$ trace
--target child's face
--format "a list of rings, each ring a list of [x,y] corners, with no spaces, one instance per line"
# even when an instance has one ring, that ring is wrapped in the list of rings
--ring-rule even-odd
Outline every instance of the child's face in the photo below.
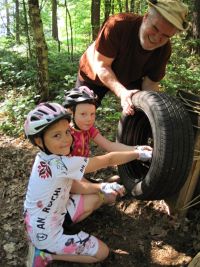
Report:
[[[72,144],[72,137],[70,133],[69,126],[69,122],[65,119],[61,119],[56,123],[49,127],[45,133],[44,134],[44,142],[49,151],[53,154],[60,155],[66,155],[70,154],[70,148]],[[41,143],[40,146],[42,145]]]
[[[86,103],[81,103],[76,106],[76,108],[74,116],[74,120],[76,124],[79,128],[79,129],[84,130],[88,130],[94,125],[96,113],[96,109],[95,105]]]

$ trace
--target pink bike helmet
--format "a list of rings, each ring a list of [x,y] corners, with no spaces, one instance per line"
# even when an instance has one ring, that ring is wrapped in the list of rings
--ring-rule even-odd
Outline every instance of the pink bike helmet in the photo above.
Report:
[[[40,104],[33,110],[28,113],[26,120],[24,124],[24,128],[26,136],[33,142],[33,138],[30,137],[39,136],[42,132],[44,132],[42,131],[55,122],[61,119],[65,118],[70,122],[71,118],[70,114],[66,111],[64,107],[59,104],[55,103],[50,103],[46,102]]]

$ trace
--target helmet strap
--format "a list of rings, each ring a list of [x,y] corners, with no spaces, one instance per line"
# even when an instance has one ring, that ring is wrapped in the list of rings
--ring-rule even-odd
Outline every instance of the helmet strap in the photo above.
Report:
[[[81,130],[77,125],[73,117],[73,120],[74,128],[78,130]]]
[[[44,133],[43,131],[40,135],[40,139],[41,137],[43,147],[38,146],[40,149],[48,155],[52,154],[52,152],[50,152],[45,144],[44,139]]]
[[[78,130],[81,130],[77,125],[75,121],[75,114],[76,110],[76,106],[77,105],[73,106],[72,112],[73,112],[72,120],[73,122],[74,128]]]
[[[42,136],[43,149],[44,147],[43,151],[48,155],[53,154],[53,153],[49,151],[45,144],[44,139]]]

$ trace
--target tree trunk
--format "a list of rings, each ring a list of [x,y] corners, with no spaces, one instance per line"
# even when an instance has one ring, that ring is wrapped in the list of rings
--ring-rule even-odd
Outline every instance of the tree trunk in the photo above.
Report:
[[[192,26],[193,37],[196,41],[197,40],[195,47],[192,49],[194,50],[196,54],[200,55],[200,41],[199,43],[200,35],[200,1],[198,0],[194,0],[193,17],[193,28]]]
[[[20,34],[19,27],[20,23],[19,14],[19,0],[15,0],[15,7],[16,11],[15,16],[15,29],[16,43],[19,44],[20,44]]]
[[[67,2],[66,0],[65,1],[65,25],[66,31],[67,41],[66,39],[67,45],[67,51],[69,56],[71,52],[69,51],[71,51],[70,46],[69,39],[68,24],[68,14],[67,9],[68,11]]]
[[[104,0],[104,7],[105,11],[104,20],[105,20],[109,17],[111,9],[111,0]]]
[[[118,2],[119,11],[121,14],[122,10],[122,4],[121,0],[116,1]]]
[[[129,12],[129,1],[127,0],[125,2],[125,12]]]
[[[71,16],[67,6],[67,1],[65,0],[66,16],[66,29],[67,37],[67,41],[68,53],[69,51],[71,61],[73,61],[73,32],[72,25]],[[69,42],[68,25],[68,17],[69,17],[70,33],[71,36],[70,41],[70,45]]]
[[[48,99],[49,94],[48,85],[48,50],[43,30],[43,26],[40,14],[39,4],[38,0],[28,0],[29,8],[29,14],[32,28],[36,51],[37,65],[38,76],[37,87],[38,91],[40,95],[40,101],[47,101]]]
[[[52,36],[57,42],[58,36],[58,32],[57,17],[57,0],[52,0]]]
[[[115,12],[115,5],[114,1],[116,0],[112,0],[111,3],[111,14],[114,14]]]
[[[131,0],[130,5],[130,12],[134,12],[135,8],[134,10],[135,0]]]
[[[8,2],[9,1],[5,0],[6,15],[6,24],[7,36],[10,36],[11,35],[10,26],[10,15],[9,11]]]
[[[52,36],[54,40],[58,42],[58,50],[60,53],[60,43],[58,35],[58,31],[57,16],[57,0],[52,0]]]
[[[98,0],[92,0],[91,7],[91,17],[92,33],[92,39],[95,40],[99,30],[100,26],[100,2],[102,1]]]
[[[26,34],[26,36],[28,47],[28,57],[31,58],[32,58],[31,44],[29,30],[28,24],[27,13],[26,5],[25,0],[23,0],[23,7],[24,23],[24,30]]]

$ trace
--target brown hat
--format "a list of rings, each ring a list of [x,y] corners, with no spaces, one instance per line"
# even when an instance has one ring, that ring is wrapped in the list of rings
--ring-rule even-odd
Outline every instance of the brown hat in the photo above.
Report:
[[[172,24],[178,29],[181,30],[185,30],[187,29],[189,24],[186,19],[186,17],[188,13],[188,9],[187,5],[183,4],[180,0],[147,0],[148,4],[153,7],[168,21]]]

